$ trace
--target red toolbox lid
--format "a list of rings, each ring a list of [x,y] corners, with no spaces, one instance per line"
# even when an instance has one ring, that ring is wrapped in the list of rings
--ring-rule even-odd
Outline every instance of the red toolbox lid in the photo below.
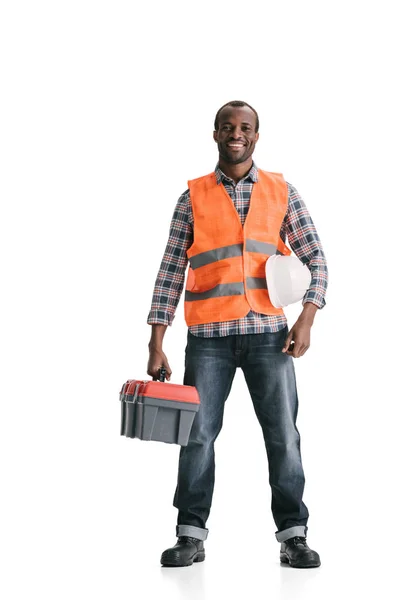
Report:
[[[162,399],[180,402],[185,402],[195,404],[200,404],[199,394],[194,386],[183,385],[157,381],[128,380],[125,385],[124,395],[134,395],[137,384],[141,384],[138,391],[138,396]]]
[[[139,391],[139,395],[143,397],[148,397],[168,400],[180,402],[184,402],[196,404],[200,404],[200,399],[197,391],[194,386],[183,385],[156,381],[144,381],[140,387]]]

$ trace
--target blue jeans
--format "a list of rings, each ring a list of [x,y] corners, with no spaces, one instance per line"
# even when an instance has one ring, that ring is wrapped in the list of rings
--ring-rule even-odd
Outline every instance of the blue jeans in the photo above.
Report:
[[[277,528],[276,537],[280,543],[296,535],[305,536],[307,531],[308,510],[302,500],[305,482],[300,453],[300,437],[296,424],[298,401],[293,358],[281,352],[289,329],[285,326],[281,331],[270,333],[234,335],[214,338],[204,338],[195,336],[188,331],[188,342],[186,347],[184,384],[195,386],[199,393],[201,405],[195,417],[187,446],[180,448],[178,478],[173,504],[178,509],[177,536],[186,535],[205,540],[208,534],[206,522],[210,512],[215,478],[215,466],[214,443],[222,427],[224,404],[230,392],[236,368],[241,366],[251,396],[255,411],[263,432],[269,467],[269,481],[272,493],[272,514]]]

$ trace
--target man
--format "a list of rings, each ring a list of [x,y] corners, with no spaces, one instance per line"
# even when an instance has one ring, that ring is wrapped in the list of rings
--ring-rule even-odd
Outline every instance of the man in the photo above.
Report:
[[[185,362],[184,384],[196,386],[202,404],[195,417],[187,446],[180,449],[178,480],[173,503],[178,510],[175,546],[162,553],[161,562],[164,566],[187,566],[205,559],[204,543],[208,534],[206,522],[210,512],[214,485],[214,443],[222,426],[224,405],[230,391],[236,368],[241,366],[263,432],[269,465],[269,477],[272,493],[272,513],[277,527],[276,538],[281,543],[280,560],[294,567],[316,567],[320,565],[319,555],[309,548],[306,540],[308,511],[303,501],[304,477],[300,453],[300,439],[296,424],[298,404],[293,359],[304,355],[310,345],[310,331],[316,311],[324,306],[327,283],[326,261],[318,235],[305,205],[295,188],[276,173],[268,173],[257,168],[252,157],[259,134],[259,122],[257,112],[244,101],[232,101],[223,106],[216,114],[214,139],[218,146],[219,160],[213,173],[189,182],[189,189],[179,198],[172,220],[169,239],[156,281],[148,323],[153,326],[149,349],[148,375],[157,376],[160,367],[165,366],[169,380],[172,372],[161,344],[167,327],[171,325],[184,283],[186,267],[189,262],[185,294],[185,319],[189,328]],[[265,262],[272,253],[289,254],[286,236],[293,251],[312,273],[311,284],[303,299],[303,310],[290,332],[283,310],[273,306],[269,298],[265,277]]]

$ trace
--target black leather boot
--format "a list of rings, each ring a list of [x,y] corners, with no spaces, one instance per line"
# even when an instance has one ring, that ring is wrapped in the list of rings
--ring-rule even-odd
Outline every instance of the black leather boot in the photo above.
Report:
[[[161,564],[164,566],[189,566],[193,564],[193,562],[201,562],[205,560],[204,542],[196,538],[185,536],[180,536],[175,546],[164,551],[161,557]]]
[[[310,549],[307,544],[305,537],[296,536],[287,540],[281,544],[280,559],[281,563],[288,563],[291,567],[300,568],[304,568],[319,567],[321,563],[318,553]]]

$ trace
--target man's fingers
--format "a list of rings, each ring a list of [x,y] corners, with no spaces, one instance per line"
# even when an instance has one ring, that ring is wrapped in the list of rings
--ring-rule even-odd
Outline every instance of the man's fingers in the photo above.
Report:
[[[299,357],[303,356],[306,353],[310,346],[308,345],[304,345],[303,349],[299,352]]]
[[[168,362],[167,358],[162,350],[157,350],[153,351],[150,351],[150,355],[147,368],[147,374],[154,378],[158,380],[160,373],[160,369],[164,367],[166,371],[166,379],[170,380],[171,375],[172,371]]]
[[[172,372],[172,371],[167,361],[165,362],[164,363],[164,367],[166,370],[166,377],[169,382]]]
[[[169,382],[172,372],[172,371],[167,360],[165,359],[163,362],[162,367],[158,367],[156,370],[157,375],[159,375],[160,369],[160,368],[164,368],[166,372],[166,378]]]
[[[160,373],[160,369],[162,368],[162,365],[152,363],[154,364],[149,365],[147,372],[148,375],[154,378],[158,378]]]
[[[296,346],[294,341],[290,346],[286,353],[288,355],[294,357],[292,358],[296,358],[296,353],[297,351]]]
[[[290,353],[290,351],[288,352],[290,345],[292,341],[292,337],[293,337],[292,331],[290,331],[286,339],[284,347],[282,348],[282,352],[286,352]]]
[[[299,326],[297,322],[289,332],[284,345],[281,352],[286,352],[286,354],[294,358],[298,358],[304,355],[308,349],[310,345],[310,338],[308,329],[305,332],[304,327]]]
[[[308,350],[309,346],[304,344],[303,343],[300,347],[297,341],[291,347],[287,354],[292,356],[294,358],[298,358],[304,355],[307,350]]]

